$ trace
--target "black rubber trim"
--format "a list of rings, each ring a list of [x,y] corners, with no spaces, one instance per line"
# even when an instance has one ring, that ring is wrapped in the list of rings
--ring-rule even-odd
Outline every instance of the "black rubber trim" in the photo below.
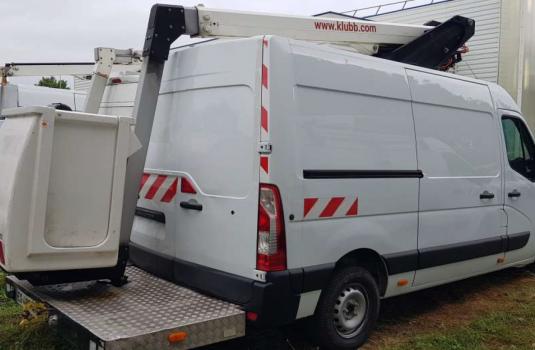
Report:
[[[300,298],[300,281],[302,277],[301,269],[267,273],[265,283],[257,281],[178,259],[157,252],[140,246],[134,243],[130,243],[130,261],[144,270],[175,283],[185,286],[211,296],[237,304],[242,306],[245,311],[252,311],[258,313],[258,318],[254,325],[260,327],[269,327],[285,325],[294,321],[297,314]]]
[[[512,234],[508,235],[508,238],[507,251],[511,251],[520,249],[526,246],[529,240],[530,236],[530,232],[519,232],[521,233]]]
[[[328,283],[331,278],[333,272],[335,268],[335,262],[330,264],[325,264],[312,266],[303,268],[303,285],[302,292],[308,292],[323,289]]]
[[[412,271],[418,270],[418,250],[412,250],[410,251],[402,252],[384,255],[383,257],[385,260],[387,266],[388,274],[391,275]]]
[[[496,254],[503,253],[505,249],[504,243],[505,237],[500,236],[491,238],[473,241],[421,249],[419,251],[419,259],[418,268],[423,269],[459,262],[472,259],[479,258]]]
[[[130,243],[130,260],[137,266],[162,278],[193,288],[202,290],[204,293],[213,295],[234,303],[245,304],[251,299],[253,280],[234,275],[199,265],[174,258],[161,253],[144,248],[134,243]]]
[[[136,207],[135,214],[137,216],[141,217],[155,221],[162,223],[166,223],[166,218],[164,213],[162,212],[149,209],[140,207]]]
[[[290,281],[290,285],[294,293],[299,294],[303,291],[303,269],[301,268],[298,268],[289,270],[288,269]]]
[[[522,232],[505,236],[498,236],[485,239],[453,244],[420,249],[397,253],[384,255],[389,275],[391,275],[444,265],[469,260],[520,249],[526,246],[529,240],[530,232]]]
[[[303,170],[303,175],[304,179],[339,179],[362,178],[421,178],[424,176],[422,170]]]

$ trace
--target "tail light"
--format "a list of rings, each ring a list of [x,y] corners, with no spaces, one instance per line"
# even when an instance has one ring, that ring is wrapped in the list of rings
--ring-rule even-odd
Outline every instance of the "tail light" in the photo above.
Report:
[[[0,241],[0,264],[5,265],[5,259],[4,250],[4,246],[2,241]]]
[[[267,184],[260,184],[260,190],[258,210],[258,231],[257,254],[257,269],[263,271],[280,271],[287,269],[287,264],[285,234],[282,205],[280,193],[278,189],[275,185]]]

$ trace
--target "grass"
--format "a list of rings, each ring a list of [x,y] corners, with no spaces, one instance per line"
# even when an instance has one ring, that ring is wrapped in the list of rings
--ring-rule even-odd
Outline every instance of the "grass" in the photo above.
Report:
[[[0,350],[49,350],[61,348],[54,330],[49,328],[46,322],[37,320],[31,321],[23,326],[19,325],[23,318],[23,308],[17,304],[5,295],[5,275],[0,270]]]
[[[395,350],[418,350],[437,349],[452,350],[471,349],[475,350],[498,349],[535,349],[535,309],[534,305],[528,305],[527,307],[510,312],[505,312],[491,313],[474,321],[466,327],[458,328],[443,332],[435,332],[428,334],[418,336],[404,343],[394,347]]]
[[[382,349],[403,350],[466,350],[515,349],[535,349],[535,278],[528,270],[513,270],[504,271],[401,297],[386,301],[385,310],[379,323],[379,329],[364,348],[370,350]]]

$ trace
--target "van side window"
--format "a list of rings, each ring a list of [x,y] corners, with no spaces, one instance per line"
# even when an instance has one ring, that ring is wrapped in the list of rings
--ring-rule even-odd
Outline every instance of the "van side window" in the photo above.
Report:
[[[508,116],[504,116],[502,119],[502,126],[504,134],[508,160],[512,169],[524,176],[530,180],[535,182],[535,145],[529,132],[526,126],[520,119]]]

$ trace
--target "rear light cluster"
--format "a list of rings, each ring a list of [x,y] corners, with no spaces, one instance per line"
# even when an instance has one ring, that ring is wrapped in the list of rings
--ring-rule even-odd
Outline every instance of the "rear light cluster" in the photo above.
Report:
[[[279,271],[286,270],[287,264],[285,234],[283,214],[281,198],[279,190],[275,185],[267,184],[260,184],[260,190],[258,210],[258,231],[257,254],[257,269],[261,271]]]
[[[5,265],[5,262],[4,247],[3,243],[0,239],[0,263],[4,265]]]

